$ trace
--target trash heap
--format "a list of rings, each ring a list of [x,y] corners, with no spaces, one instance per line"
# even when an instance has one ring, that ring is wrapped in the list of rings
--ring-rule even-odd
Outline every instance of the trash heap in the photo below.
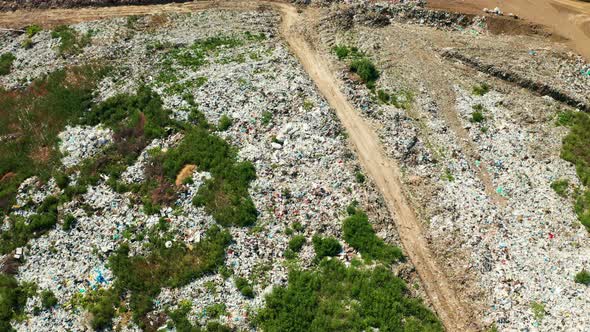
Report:
[[[437,68],[452,82],[458,82],[451,88],[454,104],[441,106],[441,100],[413,67],[402,68],[403,59],[396,59],[392,49],[405,46],[406,38],[388,47],[385,42],[391,33],[415,33],[414,27],[394,26],[385,31],[360,27],[345,32],[325,26],[321,34],[325,53],[341,71],[338,79],[343,83],[342,90],[360,113],[377,128],[386,152],[401,165],[406,190],[428,228],[429,242],[441,265],[449,267],[446,272],[484,325],[502,330],[547,331],[583,331],[590,327],[590,316],[587,311],[590,288],[573,281],[575,274],[590,267],[588,232],[577,219],[572,200],[559,196],[551,186],[556,180],[568,180],[568,190],[582,189],[574,166],[560,158],[561,143],[569,128],[556,125],[557,114],[565,110],[579,111],[548,96],[541,96],[477,73],[472,77],[465,74],[464,65],[455,71],[452,61]],[[583,100],[587,98],[586,77],[582,74],[587,66],[580,58],[561,51],[536,48],[533,54],[510,46],[510,40],[495,38],[493,52],[473,37],[470,47],[454,50],[487,65],[508,68],[527,80],[541,82]],[[374,91],[382,89],[393,93],[411,88],[415,99],[410,108],[404,109],[379,101],[376,93],[370,92],[346,66],[346,61],[339,61],[331,48],[336,45],[358,46],[382,72]],[[475,148],[475,154],[467,153],[463,140],[450,125],[442,107],[454,112]],[[457,33],[448,32],[447,39],[459,38]],[[482,179],[482,169],[490,176],[489,182]]]
[[[369,214],[378,234],[391,244],[400,243],[391,218],[382,198],[368,180],[359,182],[360,165],[349,149],[336,115],[320,95],[300,65],[277,36],[278,16],[271,12],[244,12],[221,10],[210,10],[189,15],[168,15],[165,28],[151,28],[152,17],[142,17],[130,23],[124,18],[77,24],[74,28],[79,31],[95,31],[94,42],[80,54],[64,57],[54,57],[27,67],[20,67],[3,80],[6,84],[76,63],[108,56],[113,72],[98,85],[97,101],[134,90],[143,82],[159,93],[177,121],[188,121],[190,113],[186,111],[190,98],[212,126],[217,126],[222,116],[232,119],[228,128],[214,132],[237,150],[239,159],[250,161],[255,165],[257,178],[250,184],[249,193],[259,213],[255,227],[227,227],[234,241],[227,248],[223,269],[177,288],[163,288],[154,301],[153,317],[189,302],[192,306],[187,318],[194,323],[215,320],[235,328],[250,329],[250,318],[264,303],[264,296],[273,286],[286,284],[289,264],[295,264],[305,268],[312,266],[315,255],[310,238],[315,234],[338,238],[344,248],[337,258],[347,262],[359,254],[342,241],[341,224],[347,206],[355,200]],[[80,303],[90,293],[109,288],[117,281],[108,266],[108,258],[124,243],[129,244],[131,256],[146,255],[148,239],[138,234],[164,223],[175,236],[166,243],[167,248],[180,240],[189,248],[199,243],[207,230],[217,222],[201,208],[191,203],[202,184],[211,177],[210,173],[194,168],[190,181],[181,184],[177,201],[151,215],[146,215],[141,202],[136,200],[131,192],[117,192],[108,184],[108,176],[102,175],[97,185],[86,186],[86,192],[59,206],[59,216],[71,215],[76,221],[70,230],[63,228],[61,218],[56,228],[30,241],[21,253],[24,257],[16,277],[20,282],[29,281],[54,292],[59,305],[35,314],[39,296],[29,298],[26,309],[27,319],[13,324],[18,331],[87,330],[91,317]],[[227,36],[243,40],[238,47],[225,46],[207,55],[206,63],[196,68],[182,68],[182,78],[175,82],[162,82],[159,78],[166,59],[165,51],[154,51],[151,45],[191,46],[197,40]],[[113,144],[112,130],[98,127],[68,127],[59,135],[64,167],[73,167],[69,185],[76,186],[79,179],[75,166]],[[182,135],[172,134],[167,137],[150,142],[135,162],[122,173],[121,181],[128,185],[138,184],[145,180],[144,170],[152,149],[171,149],[182,141]],[[45,184],[32,177],[21,186],[18,199],[24,206],[15,213],[27,216],[33,210],[24,204],[32,199],[33,207],[50,194],[60,195],[64,192],[52,180]],[[303,234],[307,240],[296,259],[284,257],[293,234]],[[124,314],[113,321],[122,331],[136,331],[140,328]],[[254,297],[244,296],[236,285],[235,278],[245,278],[253,288]],[[28,50],[19,50],[16,61],[22,61],[40,45]],[[223,312],[216,319],[211,312],[211,306],[225,304]],[[49,33],[37,34],[39,45],[48,44]],[[207,79],[194,85],[176,85],[202,77]],[[17,49],[15,40],[3,47]]]

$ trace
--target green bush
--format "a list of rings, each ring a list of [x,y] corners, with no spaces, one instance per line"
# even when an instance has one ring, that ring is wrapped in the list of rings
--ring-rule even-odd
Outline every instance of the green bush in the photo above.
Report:
[[[376,259],[388,264],[396,262],[403,258],[403,255],[401,249],[397,247],[388,245],[381,239],[377,237],[370,223],[366,214],[360,210],[356,210],[354,214],[345,219],[343,223],[343,228],[344,240],[354,248],[358,250],[364,257],[371,259]]]
[[[248,281],[248,280],[242,277],[236,277],[234,280],[236,287],[240,292],[242,295],[248,298],[252,298],[254,297],[254,293],[253,288]]]
[[[293,252],[299,252],[302,248],[306,241],[306,240],[305,236],[301,235],[296,235],[289,241],[288,246]]]
[[[590,273],[584,269],[583,270],[577,273],[574,279],[575,281],[575,282],[586,285],[586,286],[590,285]]]
[[[233,120],[228,116],[224,114],[225,115],[222,115],[219,121],[218,128],[221,131],[226,131],[233,124]]]
[[[375,66],[370,59],[366,58],[359,59],[353,60],[349,66],[350,70],[355,73],[358,74],[362,81],[366,84],[368,88],[374,87],[376,81],[379,77],[379,73]]]
[[[364,183],[366,179],[365,180],[365,176],[362,172],[358,171],[355,174],[355,179],[357,183]]]
[[[488,93],[490,89],[489,85],[486,83],[482,83],[474,86],[473,85],[472,93],[473,95],[482,96]]]
[[[395,277],[386,268],[378,267],[372,270],[352,267],[347,268],[337,260],[329,260],[321,263],[317,271],[304,271],[294,270],[289,273],[288,285],[283,287],[274,287],[272,293],[266,296],[265,306],[259,312],[254,321],[258,328],[264,331],[290,331],[294,332],[321,331],[370,331],[374,330],[385,331],[444,331],[443,326],[433,313],[417,299],[411,298],[404,282],[400,279]]]
[[[478,111],[473,111],[471,115],[471,122],[478,123],[484,122],[485,118],[482,112]]]
[[[338,255],[342,251],[342,247],[337,239],[329,237],[322,237],[318,235],[313,235],[312,241],[316,255],[316,260],[320,260],[325,257],[334,256]]]
[[[50,290],[43,290],[40,295],[43,308],[48,309],[53,307],[57,305],[58,301],[54,293]]]
[[[1,55],[0,56],[0,76],[9,74],[12,68],[13,63],[16,58],[13,54],[9,52],[10,53],[5,53]]]
[[[364,54],[358,50],[358,48],[354,47],[349,47],[345,45],[338,45],[332,48],[333,52],[335,53],[339,60],[343,60],[349,57],[357,58],[362,56],[363,58]]]

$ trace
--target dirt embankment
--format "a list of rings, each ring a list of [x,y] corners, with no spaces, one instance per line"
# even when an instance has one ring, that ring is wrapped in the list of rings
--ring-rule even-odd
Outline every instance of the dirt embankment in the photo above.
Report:
[[[545,26],[554,34],[567,39],[568,45],[590,61],[590,2],[586,2],[578,0],[477,0],[470,1],[455,0],[428,0],[429,6],[433,8],[474,14],[479,15],[483,14],[483,8],[488,8],[492,9],[496,7],[500,8],[504,13],[513,13],[529,22]]]

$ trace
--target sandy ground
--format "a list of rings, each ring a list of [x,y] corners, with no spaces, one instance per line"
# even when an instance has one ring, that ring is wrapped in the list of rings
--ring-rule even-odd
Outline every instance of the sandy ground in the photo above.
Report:
[[[429,7],[481,15],[483,7],[492,9],[498,7],[505,13],[513,13],[530,22],[547,26],[551,32],[567,39],[567,44],[583,56],[590,62],[590,2],[584,2],[576,0],[457,0],[428,0]]]

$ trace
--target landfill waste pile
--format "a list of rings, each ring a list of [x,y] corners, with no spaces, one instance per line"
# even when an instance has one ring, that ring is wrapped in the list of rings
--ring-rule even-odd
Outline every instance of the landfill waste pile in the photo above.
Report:
[[[288,309],[315,298],[308,310],[318,318],[295,318],[303,331],[337,318],[344,329],[390,328],[404,324],[433,331],[443,331],[440,321],[417,297],[425,297],[421,283],[410,263],[404,260],[395,226],[382,198],[346,144],[346,135],[336,116],[278,34],[279,15],[264,9],[257,11],[208,10],[189,14],[134,16],[81,23],[47,30],[32,26],[23,34],[0,31],[0,54],[14,54],[9,73],[0,77],[2,88],[0,103],[16,116],[7,118],[8,128],[2,127],[2,134],[21,131],[31,138],[23,143],[16,134],[5,148],[14,160],[2,160],[2,210],[0,291],[4,299],[1,329],[22,331],[145,330],[283,330],[290,316],[303,313]],[[361,301],[364,308],[382,303],[380,292],[387,293],[387,306],[367,313],[353,305],[343,316],[327,313],[323,310],[344,301]],[[281,290],[300,287],[296,278],[319,278],[324,288],[298,290],[310,299],[284,298]],[[21,109],[36,115],[22,123]],[[330,288],[341,287],[343,295],[333,296]],[[37,121],[45,121],[45,131],[39,131]]]
[[[433,248],[461,293],[472,302],[485,326],[494,330],[563,331],[586,331],[590,326],[590,316],[587,311],[590,291],[581,278],[589,267],[590,242],[584,216],[584,193],[588,184],[580,164],[573,162],[566,145],[586,119],[590,79],[585,75],[588,65],[582,58],[548,43],[537,36],[499,36],[486,31],[476,35],[459,30],[434,31],[424,27],[397,24],[381,27],[353,24],[343,27],[336,23],[321,19],[320,47],[338,72],[343,91],[368,120],[374,124],[387,151],[402,166],[405,182],[418,212],[424,220]],[[341,7],[324,11],[325,18],[341,13]],[[582,157],[587,152],[587,146],[574,151]],[[501,69],[503,74],[495,75],[487,66]]]

